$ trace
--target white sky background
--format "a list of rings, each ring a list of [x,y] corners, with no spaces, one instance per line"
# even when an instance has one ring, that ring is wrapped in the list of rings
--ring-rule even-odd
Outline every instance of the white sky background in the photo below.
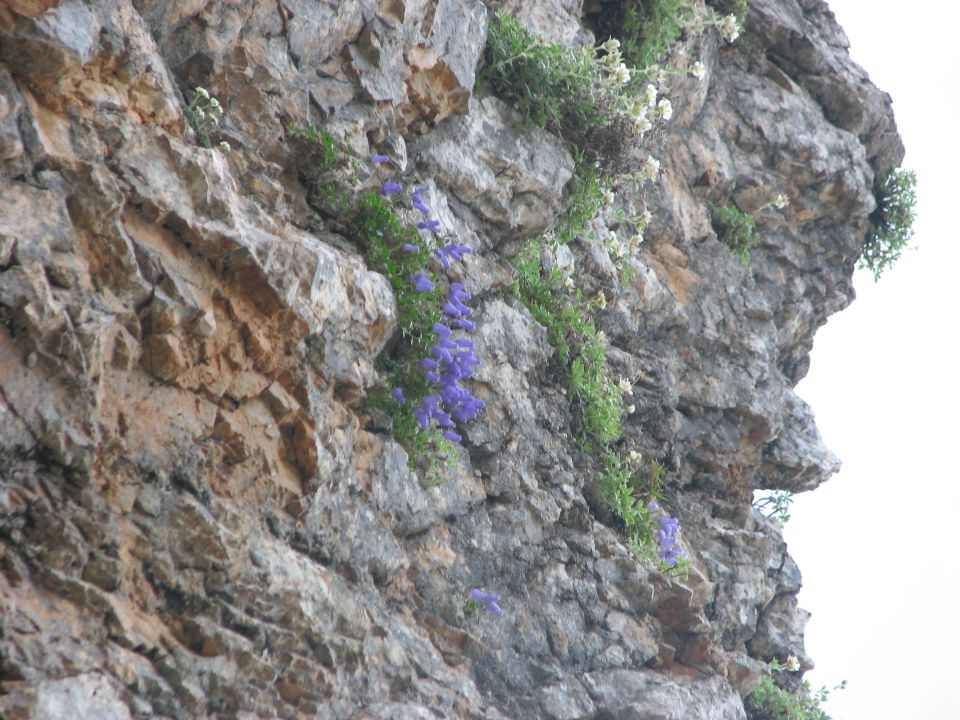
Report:
[[[898,127],[908,152],[903,165],[918,172],[918,217],[913,246],[875,285],[871,274],[861,271],[855,279],[858,297],[848,309],[832,317],[816,336],[810,372],[797,391],[813,407],[824,441],[845,463],[839,474],[817,490],[797,497],[784,534],[805,578],[799,604],[814,613],[806,632],[807,651],[818,667],[807,676],[815,687],[848,681],[848,689],[834,692],[824,708],[836,720],[960,720],[960,471],[955,453],[960,437],[960,232],[960,41],[957,34],[960,4],[944,0],[827,0],[850,40],[852,58],[866,70],[875,84],[892,95]]]

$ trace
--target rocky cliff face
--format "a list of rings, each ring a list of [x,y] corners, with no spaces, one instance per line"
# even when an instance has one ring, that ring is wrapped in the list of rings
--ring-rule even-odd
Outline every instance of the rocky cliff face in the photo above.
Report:
[[[658,155],[664,172],[642,201],[655,217],[627,282],[590,242],[574,242],[565,257],[587,294],[603,289],[610,303],[599,316],[614,373],[637,379],[623,441],[669,467],[665,506],[680,522],[693,570],[682,580],[640,564],[590,494],[595,462],[572,441],[569,401],[552,376],[546,331],[508,292],[519,242],[545,229],[564,207],[574,161],[559,138],[520,126],[510,107],[475,83],[491,9],[478,0],[99,1],[7,0],[0,6],[0,714],[7,718],[745,718],[743,702],[770,660],[804,655],[799,575],[776,526],[750,508],[753,489],[812,490],[840,466],[818,437],[811,410],[795,394],[817,328],[854,298],[850,279],[872,208],[872,178],[897,166],[903,154],[888,100],[847,56],[845,37],[822,0],[750,0],[746,42],[722,47],[715,30],[686,41],[672,63],[704,62],[706,79],[675,76],[667,82],[676,117],[638,153]],[[354,239],[311,209],[301,153],[283,128],[289,123],[322,126],[358,159],[389,152],[408,183],[421,184],[447,230],[473,248],[461,271],[474,299],[478,368],[472,388],[487,403],[441,485],[427,488],[400,446],[368,420],[364,398],[378,380],[375,358],[396,333],[397,305],[387,280],[367,268]],[[790,197],[788,210],[761,218],[762,241],[746,267],[715,237],[708,203],[732,201],[753,210],[781,191]],[[542,36],[569,45],[593,42],[578,0],[497,3]],[[229,152],[199,147],[181,108],[198,84],[220,99],[226,113],[214,139],[231,144]],[[465,618],[464,593],[479,586],[501,595],[504,617]],[[597,232],[618,226],[609,211],[594,221]],[[641,201],[623,192],[628,211]]]

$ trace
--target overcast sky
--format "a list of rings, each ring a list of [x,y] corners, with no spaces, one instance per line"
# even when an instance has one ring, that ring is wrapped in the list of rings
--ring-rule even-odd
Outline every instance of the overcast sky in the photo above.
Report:
[[[807,651],[818,665],[807,677],[818,687],[849,680],[848,689],[835,692],[825,707],[834,720],[960,720],[960,689],[958,659],[960,648],[960,471],[953,455],[960,433],[957,369],[960,364],[960,246],[956,216],[960,163],[960,41],[957,37],[959,5],[941,0],[827,0],[850,39],[853,59],[866,69],[874,83],[892,95],[898,126],[908,151],[903,166],[917,171],[919,200],[914,247],[876,284],[867,272],[855,278],[858,297],[850,308],[834,316],[816,337],[809,374],[797,391],[814,408],[822,436],[845,463],[839,474],[815,491],[798,497],[784,535],[805,576],[799,603],[814,614],[807,628]]]

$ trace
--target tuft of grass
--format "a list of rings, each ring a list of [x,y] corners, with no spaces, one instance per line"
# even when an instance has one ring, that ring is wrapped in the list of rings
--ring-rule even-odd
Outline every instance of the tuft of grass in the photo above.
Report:
[[[303,127],[290,123],[286,128],[295,164],[301,180],[308,189],[308,202],[318,212],[328,218],[337,218],[350,212],[353,204],[350,194],[343,186],[342,177],[338,172],[349,164],[349,159],[340,151],[333,136],[325,130],[315,128],[311,126]]]
[[[912,171],[898,169],[875,183],[874,190],[877,206],[869,219],[871,225],[862,249],[858,267],[872,271],[876,282],[884,271],[897,261],[913,236],[913,224],[915,220],[916,188],[916,174]]]
[[[756,219],[753,214],[746,213],[733,206],[726,206],[711,204],[711,219],[714,230],[720,240],[737,255],[744,264],[748,264],[750,251],[758,244],[760,239],[754,232]]]

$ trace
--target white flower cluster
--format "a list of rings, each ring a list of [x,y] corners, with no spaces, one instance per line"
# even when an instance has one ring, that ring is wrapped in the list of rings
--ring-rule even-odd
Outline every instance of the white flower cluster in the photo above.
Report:
[[[648,156],[648,157],[640,171],[640,177],[641,181],[648,181],[652,182],[658,180],[660,169],[660,162],[652,156]]]
[[[658,99],[659,92],[656,86],[652,84],[647,84],[642,94],[636,98],[630,107],[629,112],[634,120],[635,128],[641,136],[652,128],[655,120],[669,121],[673,114],[672,104],[668,98]]]
[[[698,61],[690,68],[689,73],[698,80],[703,80],[706,74],[706,67],[703,62]]]
[[[603,243],[612,260],[617,261],[638,254],[641,246],[644,241],[644,233],[652,218],[650,211],[645,209],[642,214],[636,217],[626,219],[635,225],[635,233],[627,240],[622,239],[613,231],[609,231]]]
[[[619,49],[620,45],[619,41],[615,38],[611,38],[600,46],[606,53],[602,60],[604,67],[609,73],[613,81],[621,85],[629,82],[631,78],[631,74],[625,63],[621,62],[622,55]]]
[[[202,137],[206,138],[206,134],[210,132],[213,124],[217,126],[223,114],[223,110],[218,100],[209,93],[205,88],[199,86],[194,89],[194,98],[185,109],[185,113],[194,129]],[[222,141],[216,145],[220,150],[227,151],[231,149],[227,141]]]
[[[722,18],[719,24],[719,27],[721,34],[726,41],[730,43],[734,42],[739,37],[740,31],[740,27],[736,16],[731,14]]]

